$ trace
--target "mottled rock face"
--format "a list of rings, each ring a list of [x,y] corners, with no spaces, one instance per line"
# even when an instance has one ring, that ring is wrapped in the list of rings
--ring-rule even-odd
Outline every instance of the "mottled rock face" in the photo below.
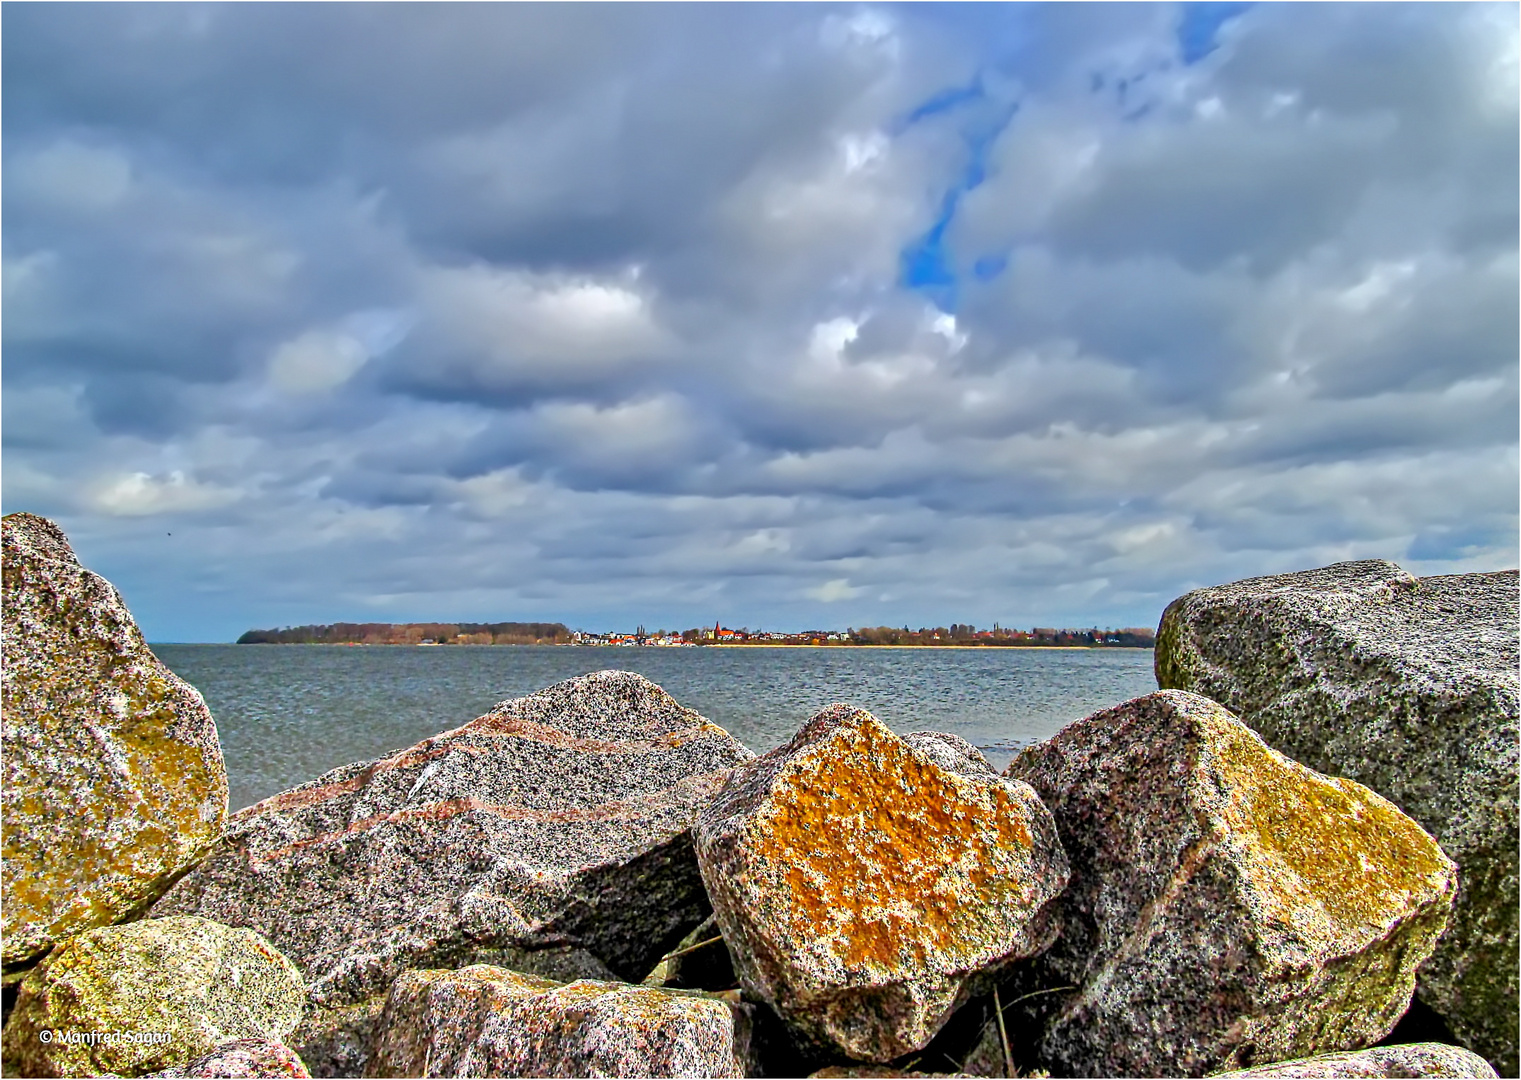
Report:
[[[1029,1054],[1055,1075],[1186,1076],[1364,1046],[1387,1034],[1410,1003],[1416,966],[1429,955],[1450,914],[1456,869],[1427,834],[1388,801],[1354,782],[1320,775],[1278,754],[1218,704],[1193,694],[1164,690],[1080,720],[1014,759],[1007,773],[1032,785],[1052,811],[1072,866],[1071,884],[1056,905],[1061,934],[1054,948],[1015,974],[1004,1001],[1050,990],[1020,1005],[1011,1034],[1033,1043]]]
[[[177,873],[201,856],[220,832],[227,814],[227,783],[215,726],[200,694],[164,667],[151,652],[111,583],[81,567],[61,530],[47,519],[19,512],[3,518],[3,754],[0,759],[3,782],[3,959],[6,982],[13,982],[57,942],[74,933],[124,920],[149,905]]]
[[[363,1075],[372,1046],[374,1029],[385,1003],[384,995],[377,995],[357,1003],[338,1006],[309,1005],[288,1043],[296,1050],[313,1077],[354,1077]]]
[[[19,1075],[42,1077],[91,1076],[107,1071],[129,1076],[184,1064],[234,1039],[286,1040],[301,1017],[306,987],[294,965],[255,933],[198,918],[176,918],[138,922],[88,931],[58,946],[22,982],[17,1006],[4,1030],[5,1057]],[[168,1036],[142,1040],[122,1038],[92,1045],[80,1037],[91,1033],[132,1033],[137,1036]]]
[[[296,961],[312,983],[312,999],[320,1006],[350,1005],[382,992],[405,967],[501,963],[568,977],[608,974],[636,981],[709,910],[693,854],[689,828],[698,808],[720,789],[730,768],[754,757],[737,741],[636,674],[604,671],[556,685],[379,761],[347,766],[235,814],[213,855],[155,905],[152,915],[194,913],[257,929]]]
[[[1429,831],[1459,866],[1460,889],[1452,926],[1420,975],[1418,995],[1445,1018],[1458,1040],[1492,1060],[1506,1076],[1518,1072],[1518,761],[1518,572],[1415,578],[1391,562],[1363,561],[1193,591],[1168,606],[1159,629],[1155,663],[1159,686],[1194,691],[1225,704],[1274,747],[1317,770],[1358,780],[1391,800]]]
[[[298,1055],[282,1043],[265,1039],[250,1038],[231,1041],[183,1066],[148,1074],[149,1077],[182,1078],[288,1078],[295,1080],[310,1080],[310,1074]]]
[[[935,757],[897,736],[869,714],[840,704],[812,718],[791,742],[736,772],[722,794],[702,811],[695,829],[698,858],[715,912],[744,987],[770,1004],[805,1039],[860,1060],[886,1061],[927,1044],[976,978],[1038,951],[1051,940],[1043,909],[1066,881],[1067,867],[1050,815],[1027,785],[1006,782],[947,737],[927,736]]]
[[[1488,1062],[1471,1052],[1458,1047],[1435,1043],[1420,1043],[1380,1047],[1277,1063],[1245,1070],[1216,1074],[1221,1077],[1260,1078],[1408,1078],[1437,1077],[1491,1078],[1497,1075]]]
[[[369,1058],[375,1025],[385,1004],[385,993],[381,992],[359,1001],[345,1004],[311,1003],[290,1040],[314,1077],[351,1077],[363,1075]],[[475,950],[477,956],[491,957],[496,963],[524,973],[562,980],[581,978],[617,981],[617,977],[595,957],[583,950],[569,947],[547,949],[499,948]]]
[[[748,1038],[747,1008],[702,993],[587,980],[565,984],[481,964],[454,971],[407,971],[394,982],[378,1028],[367,1075],[374,1077],[538,1077],[630,1076],[744,1077]]]

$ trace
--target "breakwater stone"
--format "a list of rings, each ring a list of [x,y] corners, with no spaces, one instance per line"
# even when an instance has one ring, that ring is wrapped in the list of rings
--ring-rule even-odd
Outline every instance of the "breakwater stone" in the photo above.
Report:
[[[258,934],[196,917],[139,921],[87,931],[59,945],[21,983],[18,1000],[3,1036],[7,1074],[37,1077],[80,1077],[114,1072],[128,1077],[185,1064],[234,1039],[252,1038],[283,1041],[301,1018],[306,990],[297,968]],[[88,1042],[90,1033],[122,1033],[110,1042]],[[168,1036],[162,1041],[145,1037]]]
[[[636,982],[709,912],[689,833],[696,811],[722,787],[730,769],[754,757],[732,737],[637,674],[604,670],[504,703],[474,721],[372,762],[348,765],[235,814],[210,858],[177,883],[153,909],[151,915],[198,914],[260,931],[292,958],[309,978],[313,1004],[323,1010],[356,1005],[383,993],[403,969],[491,962],[574,979],[590,971]],[[322,1036],[335,1046],[343,1037],[331,1031]]]
[[[937,734],[900,738],[864,710],[838,704],[811,718],[789,743],[735,771],[721,794],[702,810],[694,830],[699,863],[720,926],[744,989],[770,1005],[806,1042],[862,1061],[886,1061],[925,1046],[978,981],[1050,944],[1046,907],[1067,880],[1067,864],[1050,815],[1028,785],[1002,780],[965,741]]]
[[[1163,691],[1096,713],[1017,755],[1005,774],[1031,785],[1050,809],[1071,862],[1071,883],[1055,904],[1060,936],[1052,949],[1015,970],[1002,999],[1022,1004],[1010,1014],[1039,1066],[1065,1076],[1188,1076],[1366,1046],[1388,1033],[1409,1005],[1417,966],[1429,956],[1450,915],[1456,869],[1428,834],[1385,798],[1352,781],[1320,775],[1273,750],[1221,705],[1192,693]]]
[[[171,1078],[178,1080],[210,1080],[214,1078],[237,1080],[251,1080],[255,1078],[289,1078],[293,1080],[310,1080],[310,1074],[298,1055],[285,1044],[270,1039],[247,1038],[230,1041],[184,1065],[148,1074],[147,1077]]]
[[[394,982],[380,1020],[366,1076],[379,1077],[739,1077],[746,1075],[750,1008],[697,992],[587,980],[565,983],[479,964],[455,971],[419,970],[405,972]]]
[[[1364,1050],[1277,1063],[1249,1069],[1216,1074],[1219,1078],[1259,1078],[1263,1080],[1286,1080],[1290,1078],[1418,1078],[1433,1077],[1466,1078],[1495,1078],[1497,1074],[1487,1061],[1475,1054],[1459,1047],[1436,1043],[1417,1043],[1375,1047]]]
[[[3,795],[3,980],[12,985],[56,943],[75,933],[129,919],[147,907],[178,873],[202,856],[223,827],[227,811],[227,781],[214,722],[200,694],[159,662],[148,647],[118,592],[108,581],[81,566],[61,529],[45,518],[19,512],[3,518],[3,672],[0,676]]]
[[[1518,703],[1521,699],[1518,653],[1518,576],[1516,571],[1415,578],[1392,562],[1368,560],[1232,583],[1194,591],[1171,603],[1161,620],[1155,657],[1158,685],[1194,691],[1224,704],[1277,749],[1319,771],[1352,778],[1392,800],[1430,832],[1459,867],[1460,886],[1453,924],[1419,977],[1418,995],[1445,1019],[1458,1041],[1488,1058],[1503,1075],[1518,1075],[1518,912],[1521,902],[1518,880]]]

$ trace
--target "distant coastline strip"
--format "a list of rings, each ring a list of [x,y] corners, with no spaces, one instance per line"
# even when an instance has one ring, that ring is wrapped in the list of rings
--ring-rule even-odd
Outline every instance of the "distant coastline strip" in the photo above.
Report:
[[[717,623],[711,627],[646,632],[642,626],[632,633],[594,633],[570,629],[562,623],[503,622],[495,623],[338,623],[246,631],[236,644],[449,645],[558,645],[689,646],[706,645],[943,647],[1152,648],[1156,644],[1154,630],[1145,627],[1068,629],[1040,627],[1024,630],[1004,628],[995,623],[991,630],[957,622],[948,627],[872,627],[789,632],[725,628]]]

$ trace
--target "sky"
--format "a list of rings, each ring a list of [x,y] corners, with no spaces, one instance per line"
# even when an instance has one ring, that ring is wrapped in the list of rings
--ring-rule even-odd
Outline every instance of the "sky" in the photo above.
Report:
[[[1503,569],[1518,564],[1518,14],[1516,4],[860,5],[7,4],[3,7],[3,508],[54,518],[86,565],[117,585],[150,641],[230,641],[246,629],[341,621],[558,621],[591,631],[723,624],[768,630],[888,625],[1154,626],[1168,601],[1199,586],[1360,558],[1387,558],[1420,575]]]

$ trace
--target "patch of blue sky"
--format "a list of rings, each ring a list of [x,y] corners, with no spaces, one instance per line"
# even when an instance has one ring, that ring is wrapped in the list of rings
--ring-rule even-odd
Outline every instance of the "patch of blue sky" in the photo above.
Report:
[[[968,86],[948,89],[934,96],[912,110],[895,125],[897,131],[901,131],[929,117],[954,110],[963,105],[987,98],[980,74]]]
[[[980,282],[987,282],[993,280],[1005,271],[1011,257],[1007,252],[995,255],[983,256],[975,261],[972,268],[973,274]]]
[[[1434,526],[1423,530],[1414,537],[1407,549],[1406,557],[1415,560],[1451,560],[1473,556],[1489,548],[1503,545],[1502,530],[1481,525],[1462,528],[1452,528],[1444,526]]]
[[[1180,53],[1185,64],[1195,64],[1219,48],[1218,33],[1221,27],[1254,5],[1249,2],[1192,2],[1184,4],[1177,32]]]
[[[895,127],[895,134],[903,132],[915,124],[963,109],[969,113],[960,128],[967,153],[962,171],[942,198],[937,217],[927,231],[900,252],[900,285],[927,295],[942,311],[953,314],[959,302],[959,281],[954,253],[947,249],[947,237],[963,196],[987,180],[989,156],[997,140],[1018,112],[1018,102],[999,102],[990,98],[980,72],[969,85],[940,92],[912,110]],[[972,275],[980,281],[989,281],[1005,268],[1008,256],[990,256],[975,261]]]

